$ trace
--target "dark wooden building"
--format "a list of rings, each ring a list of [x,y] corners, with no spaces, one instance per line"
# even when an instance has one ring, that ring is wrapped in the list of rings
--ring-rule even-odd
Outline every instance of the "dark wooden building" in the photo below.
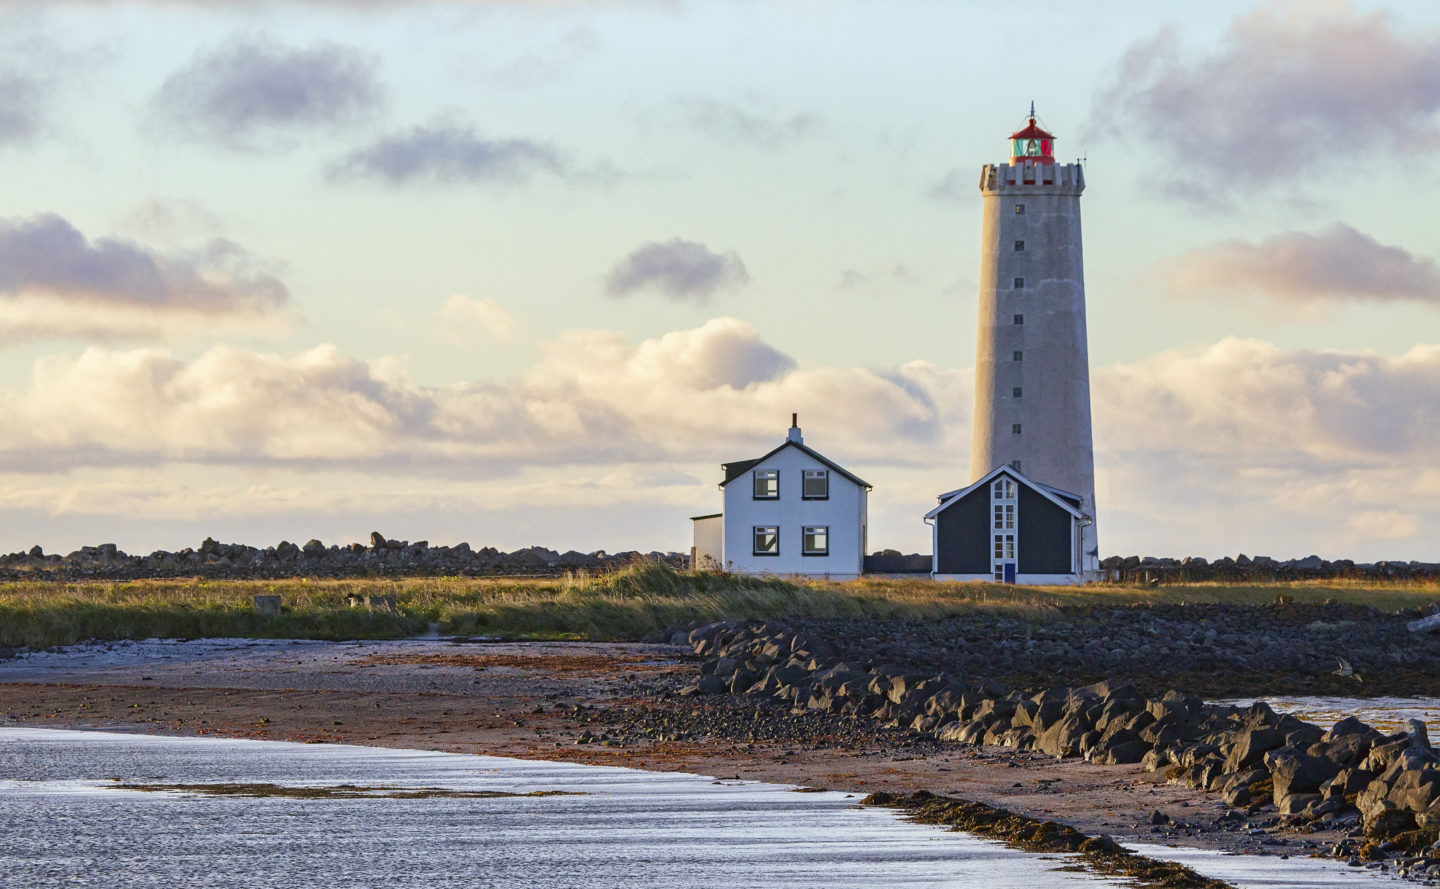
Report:
[[[942,580],[984,580],[1028,584],[1068,584],[1082,581],[1082,529],[1092,522],[1081,510],[1081,497],[1034,481],[1010,466],[999,466],[966,488],[939,495],[939,505],[924,517],[932,525],[933,541],[932,577]]]

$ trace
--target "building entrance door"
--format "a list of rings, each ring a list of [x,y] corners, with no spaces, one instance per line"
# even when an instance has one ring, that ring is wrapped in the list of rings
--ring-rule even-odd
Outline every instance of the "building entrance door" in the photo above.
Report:
[[[1003,565],[1003,582],[1009,584],[1015,584],[1017,576],[1016,573],[1016,564],[1012,562],[1008,562]]]

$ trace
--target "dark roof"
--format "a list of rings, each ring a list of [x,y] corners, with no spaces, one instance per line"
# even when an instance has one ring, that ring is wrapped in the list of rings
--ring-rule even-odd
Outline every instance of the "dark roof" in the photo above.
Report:
[[[697,521],[723,517],[723,513],[717,513],[713,514],[689,517],[691,521]]]
[[[788,440],[758,459],[722,464],[722,469],[725,474],[725,480],[721,483],[722,487],[746,473],[756,466],[788,447],[794,447],[861,487],[872,490],[873,486],[849,472],[814,450],[800,443]]]
[[[999,475],[1007,475],[1020,484],[1027,486],[1055,504],[1078,518],[1085,518],[1084,514],[1080,511],[1080,498],[1037,482],[1010,466],[1002,464],[968,486],[938,495],[939,504],[924,517],[931,518],[978,490]],[[1070,498],[1075,498],[1075,503],[1068,502]]]

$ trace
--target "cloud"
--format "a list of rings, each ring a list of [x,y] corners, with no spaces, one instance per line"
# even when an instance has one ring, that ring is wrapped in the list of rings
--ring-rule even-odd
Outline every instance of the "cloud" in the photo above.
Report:
[[[642,290],[653,290],[670,299],[680,301],[707,302],[718,291],[741,288],[752,280],[741,258],[733,250],[722,254],[711,251],[703,244],[678,238],[664,242],[650,242],[635,249],[612,268],[606,278],[606,291],[610,296],[623,297]]]
[[[366,119],[382,105],[382,91],[374,76],[375,60],[352,48],[325,43],[302,49],[289,49],[252,36],[200,54],[165,80],[152,101],[153,111],[169,129],[189,139],[238,150],[256,150],[314,131],[343,127]]]
[[[1235,240],[1190,251],[1157,264],[1154,271],[1164,284],[1176,292],[1199,294],[1217,292],[1256,294],[1293,304],[1348,301],[1440,303],[1440,271],[1433,260],[1415,255],[1399,247],[1384,245],[1345,224],[1338,224],[1320,233],[1283,232],[1258,243]]]
[[[1102,91],[1091,114],[1090,127],[1125,144],[1141,144],[1165,166],[1170,195],[1199,203],[1229,205],[1238,194],[1260,187],[1300,181],[1313,171],[1372,156],[1416,158],[1440,149],[1436,115],[1440,108],[1440,33],[1401,25],[1385,12],[1359,13],[1346,2],[1270,2],[1234,20],[1219,46],[1203,56],[1187,52],[1179,35],[1170,28],[1131,48],[1120,62],[1113,83]]]
[[[470,127],[451,124],[437,123],[413,128],[406,132],[385,137],[352,152],[330,166],[327,176],[333,181],[358,178],[374,179],[396,186],[422,180],[437,183],[478,183],[508,185],[524,184],[541,175],[567,180],[598,178],[604,174],[579,171],[560,150],[544,142],[524,138],[492,139],[480,136]]]
[[[96,341],[156,339],[181,329],[193,331],[222,322],[244,328],[272,328],[289,302],[288,288],[262,262],[232,241],[215,237],[196,249],[161,252],[134,242],[112,238],[89,239],[63,218],[51,213],[0,222],[0,343],[55,337],[70,337]]]
[[[46,82],[27,73],[13,71],[0,71],[0,147],[29,142],[41,133],[45,125],[45,109],[50,90]]]
[[[472,297],[464,294],[455,294],[446,299],[435,314],[441,336],[448,341],[459,344],[471,343],[478,339],[489,339],[509,342],[514,338],[516,324],[514,316],[503,306],[493,299]]]
[[[172,306],[216,312],[272,308],[288,301],[288,291],[278,278],[260,269],[257,260],[232,240],[214,239],[190,254],[161,255],[133,242],[104,238],[91,241],[59,215],[44,214],[22,219],[0,220],[0,298],[37,294],[71,302],[132,305],[153,307]]]
[[[1397,358],[1358,352],[1286,350],[1260,340],[1227,338],[1200,352],[1163,352],[1141,362],[1101,369],[1095,375],[1097,443],[1119,460],[1136,453],[1183,453],[1190,461],[1209,456],[1250,467],[1305,467],[1320,473],[1330,468],[1410,466],[1440,469],[1440,345],[1419,345]]]
[[[728,102],[702,95],[688,95],[675,102],[678,115],[690,125],[712,137],[734,144],[745,144],[769,150],[775,150],[796,139],[814,134],[824,125],[818,116],[807,113],[781,115],[759,107],[762,103],[752,97],[743,104]]]
[[[533,369],[509,379],[466,382],[435,388],[416,385],[391,361],[359,361],[325,345],[289,357],[219,345],[190,360],[156,348],[117,351],[93,347],[78,356],[41,359],[24,389],[1,389],[0,469],[31,473],[92,466],[150,466],[174,463],[365,468],[459,476],[565,465],[647,465],[669,460],[715,462],[736,457],[730,450],[772,447],[795,410],[840,452],[903,465],[939,442],[970,377],[918,363],[887,369],[797,367],[793,359],[763,341],[751,324],[722,318],[637,343],[611,331],[578,331],[556,337]]]

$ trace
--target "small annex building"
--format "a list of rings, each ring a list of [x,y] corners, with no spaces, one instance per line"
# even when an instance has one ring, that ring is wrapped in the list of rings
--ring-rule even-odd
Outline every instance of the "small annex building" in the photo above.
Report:
[[[1082,497],[1034,481],[1010,465],[995,468],[968,487],[938,495],[939,504],[924,517],[932,527],[932,578],[939,580],[980,580],[1027,584],[1073,584],[1083,582],[1083,529],[1092,521],[1081,511]]]
[[[693,517],[692,567],[718,569],[747,574],[795,575],[849,579],[862,574],[867,539],[868,497],[871,485],[804,444],[797,417],[793,416],[786,440],[761,458],[722,464],[723,513]]]

